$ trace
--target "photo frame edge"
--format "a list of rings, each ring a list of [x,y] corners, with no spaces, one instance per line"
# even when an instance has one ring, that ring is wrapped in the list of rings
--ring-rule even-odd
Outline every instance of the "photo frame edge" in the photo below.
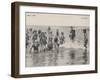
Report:
[[[29,6],[25,4],[31,4],[31,6],[33,5],[34,6],[34,4],[36,4],[38,6],[39,4],[40,6],[44,6],[45,7],[45,4],[47,6],[49,5],[49,7],[51,7],[50,5],[52,5],[52,7],[54,7],[54,5],[56,5],[56,7],[59,6],[58,8],[62,6],[63,8],[65,5],[59,5],[59,4],[46,4],[46,3],[28,3],[28,2],[14,2],[11,4],[11,14],[13,14],[11,15],[11,76],[16,78],[23,78],[23,77],[39,77],[40,76],[41,77],[41,76],[57,76],[57,75],[86,74],[86,73],[97,73],[97,45],[98,43],[97,43],[97,38],[98,36],[97,36],[98,34],[97,34],[97,7],[96,6],[94,7],[94,6],[86,6],[85,7],[84,6],[81,8],[80,9],[83,9],[86,8],[86,9],[92,9],[95,10],[95,29],[96,29],[96,32],[95,33],[96,36],[95,37],[96,39],[95,40],[96,40],[96,42],[95,42],[96,44],[95,44],[96,51],[95,51],[96,53],[95,53],[95,58],[96,58],[95,60],[95,70],[92,71],[80,71],[78,72],[76,71],[76,72],[59,72],[59,73],[45,73],[45,74],[43,73],[43,74],[27,74],[27,75],[21,75],[19,74],[19,6],[24,5]],[[77,9],[78,8],[79,9],[79,7],[82,7],[77,5],[77,4],[75,8]],[[73,6],[75,6],[75,5],[69,5],[70,8],[73,8]],[[65,8],[67,8],[68,5]],[[72,6],[72,7],[70,7],[70,6]],[[15,65],[14,65],[15,62]],[[41,5],[40,4],[41,4]]]

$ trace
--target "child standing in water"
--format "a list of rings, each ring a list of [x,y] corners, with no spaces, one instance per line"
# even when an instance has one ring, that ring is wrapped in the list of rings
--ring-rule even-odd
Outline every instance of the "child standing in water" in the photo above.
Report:
[[[50,32],[48,40],[48,50],[52,50],[53,48],[53,37],[52,32]]]
[[[53,36],[52,31],[50,27],[48,27],[47,36],[47,46],[48,50],[52,50],[53,48]]]
[[[60,43],[61,44],[63,44],[65,41],[64,33],[62,32],[61,31]]]
[[[46,33],[44,32],[41,33],[40,41],[42,49],[42,51],[45,51],[46,49],[47,40]]]
[[[32,38],[33,43],[32,41],[32,46],[30,50],[30,52],[33,48],[34,49],[34,53],[37,53],[39,51],[38,46],[39,48],[39,43],[37,30],[34,30]]]
[[[59,30],[57,28],[56,33],[54,40],[55,49],[56,49],[58,53],[59,51],[59,42],[60,44],[59,35]]]
[[[35,40],[35,42],[32,46],[34,49],[34,53],[38,53],[39,51],[39,44],[38,40]]]

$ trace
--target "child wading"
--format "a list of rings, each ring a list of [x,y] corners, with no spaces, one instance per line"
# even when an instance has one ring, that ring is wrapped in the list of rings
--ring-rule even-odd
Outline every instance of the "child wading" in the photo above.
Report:
[[[59,37],[59,30],[57,29],[55,38],[54,39],[55,48],[58,53],[59,51],[59,42],[60,44]]]
[[[46,49],[47,40],[46,33],[45,32],[41,32],[40,40],[41,48],[42,50],[40,51],[45,51]]]
[[[38,35],[38,34],[36,30],[34,30],[32,39],[33,41],[33,42],[32,46],[30,50],[31,52],[32,48],[34,49],[34,53],[38,53],[39,49],[38,50],[39,46]]]
[[[48,34],[47,40],[47,44],[48,50],[52,50],[53,48],[53,36],[52,31],[50,27],[48,27],[48,32],[47,36]]]
[[[35,42],[32,46],[34,49],[34,53],[38,53],[39,49],[39,43],[36,39]]]
[[[53,41],[52,32],[50,32],[48,40],[48,50],[52,50],[53,48]]]
[[[62,32],[61,31],[60,43],[61,44],[63,44],[65,41],[64,33]]]

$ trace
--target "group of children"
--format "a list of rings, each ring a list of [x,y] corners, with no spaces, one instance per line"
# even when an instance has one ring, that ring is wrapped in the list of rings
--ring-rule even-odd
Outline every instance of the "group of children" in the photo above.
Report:
[[[31,28],[26,30],[26,49],[28,46],[30,53],[31,53],[33,49],[34,53],[38,53],[39,52],[48,50],[49,51],[54,50],[58,51],[59,50],[59,46],[65,43],[65,37],[64,32],[60,32],[59,29],[56,29],[55,32],[52,31],[50,27],[49,26],[46,32],[45,32],[41,30],[34,30]],[[69,35],[70,40],[73,42],[75,41],[76,33],[75,29],[72,27],[71,28]],[[84,47],[87,48],[88,41],[87,34],[87,29],[83,29],[82,32],[83,30],[84,38]]]
[[[30,45],[30,50],[29,48],[30,54],[31,53],[33,49],[34,53],[36,53],[44,51],[45,53],[46,50],[50,51],[56,49],[54,50],[58,50],[59,46],[60,45],[64,43],[65,41],[65,39],[64,32],[61,32],[61,34],[57,28],[55,35],[54,34],[50,27],[48,27],[47,32],[43,32],[42,30],[32,30],[32,28],[30,28],[30,29],[26,31],[26,49],[27,47],[28,49]]]

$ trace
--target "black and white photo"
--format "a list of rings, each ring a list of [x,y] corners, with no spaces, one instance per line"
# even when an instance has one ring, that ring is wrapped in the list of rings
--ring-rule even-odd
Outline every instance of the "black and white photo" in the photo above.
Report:
[[[89,46],[90,41],[89,43],[90,35],[89,37],[90,29],[89,23],[90,21],[90,17],[89,15],[85,15],[79,14],[80,15],[70,14],[59,14],[41,13],[32,13],[26,12],[25,17],[26,15],[26,39],[26,57],[26,67],[45,66],[61,66],[66,65],[64,66],[71,65],[76,65],[85,64],[89,64],[89,54],[90,50]],[[77,22],[76,20],[77,18]]]
[[[11,28],[12,34],[11,32],[12,38],[12,47],[11,64],[12,62],[11,69],[11,76],[16,78],[29,77],[49,76],[64,75],[80,74],[91,73],[97,73],[97,56],[98,58],[97,51],[98,47],[97,46],[97,30],[98,32],[97,25],[97,7],[95,6],[88,6],[74,5],[54,4],[39,3],[23,2],[16,2],[12,3],[12,23],[11,21],[12,26]]]

